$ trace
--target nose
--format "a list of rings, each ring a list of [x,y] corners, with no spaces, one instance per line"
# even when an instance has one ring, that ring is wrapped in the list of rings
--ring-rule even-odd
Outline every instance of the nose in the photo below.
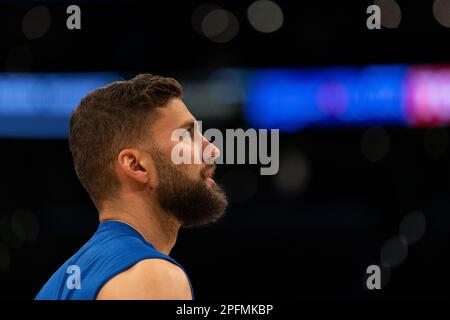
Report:
[[[210,141],[203,137],[203,158],[204,162],[209,164],[213,163],[216,159],[220,157],[221,152],[220,152],[219,148],[212,143]]]

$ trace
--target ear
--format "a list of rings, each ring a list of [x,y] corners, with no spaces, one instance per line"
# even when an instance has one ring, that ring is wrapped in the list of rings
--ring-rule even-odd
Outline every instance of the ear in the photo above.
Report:
[[[123,149],[119,154],[117,158],[117,163],[118,173],[120,176],[124,176],[136,182],[143,184],[147,183],[152,182],[152,177],[151,173],[153,172],[151,165],[151,160],[149,155],[137,149],[130,148],[128,149]]]

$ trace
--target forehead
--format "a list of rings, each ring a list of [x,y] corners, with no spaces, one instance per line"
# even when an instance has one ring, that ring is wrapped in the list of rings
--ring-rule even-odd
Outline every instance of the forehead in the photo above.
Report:
[[[163,141],[167,139],[170,141],[171,133],[176,129],[181,128],[190,122],[195,121],[194,116],[190,112],[187,107],[181,99],[177,98],[172,98],[166,105],[158,109],[157,113],[158,115],[154,122],[151,123],[150,130],[152,135],[155,139],[157,143],[162,139]]]

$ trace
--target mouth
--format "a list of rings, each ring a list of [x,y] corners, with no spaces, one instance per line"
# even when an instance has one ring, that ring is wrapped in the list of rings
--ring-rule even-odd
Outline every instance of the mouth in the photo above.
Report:
[[[210,170],[206,171],[204,171],[204,177],[207,185],[211,187],[215,186],[216,184],[213,178],[215,171],[215,167],[212,167]]]
[[[211,178],[209,176],[206,180],[206,184],[210,187],[212,187],[216,185],[215,181]]]

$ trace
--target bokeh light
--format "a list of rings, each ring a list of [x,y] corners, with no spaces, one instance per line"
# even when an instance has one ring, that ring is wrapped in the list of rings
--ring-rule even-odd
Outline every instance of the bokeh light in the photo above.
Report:
[[[374,0],[374,4],[380,7],[381,13],[381,25],[386,28],[396,28],[400,25],[402,16],[400,7],[395,0]]]
[[[39,225],[37,220],[34,215],[30,211],[24,210],[18,210],[13,213],[11,220],[11,229],[15,236],[22,241],[32,242],[36,240],[39,230]]]
[[[412,212],[405,216],[402,221],[399,228],[399,235],[405,239],[409,245],[415,243],[423,237],[426,231],[426,223],[425,216],[420,212]]]
[[[0,218],[0,235],[2,240],[10,247],[14,248],[18,248],[22,246],[23,244],[23,239],[19,237],[16,236],[12,228],[12,225],[10,217],[5,215]]]
[[[197,7],[192,14],[191,18],[191,22],[192,26],[197,33],[201,35],[204,35],[202,28],[202,22],[205,16],[209,13],[215,10],[222,9],[220,6],[214,3],[207,3]]]
[[[247,11],[247,16],[249,21],[253,28],[260,32],[265,33],[270,33],[276,31],[282,27],[284,21],[284,17],[282,9],[278,6],[275,2],[267,0],[260,0],[255,2],[250,5]]]
[[[238,35],[239,29],[239,23],[236,17],[230,12],[224,9],[215,9],[206,14],[202,21],[201,25],[201,29],[204,35],[209,39],[214,42],[221,43],[225,43],[230,41]]]
[[[310,163],[304,154],[298,150],[289,150],[280,155],[280,166],[279,171],[275,177],[276,189],[283,195],[294,196],[302,192],[307,188],[311,173]]]
[[[450,0],[435,0],[433,4],[433,9],[432,7],[433,14],[436,20],[443,26],[450,28]]]
[[[29,10],[25,15],[22,21],[22,29],[24,34],[27,39],[36,39],[40,38],[45,35],[48,31],[50,27],[51,23],[51,15],[47,7],[43,6],[38,6]]]
[[[362,137],[361,142],[361,150],[364,155],[369,161],[374,162],[378,161],[384,158],[387,154],[389,150],[390,146],[390,139],[388,133],[381,127],[373,127],[366,130]]]
[[[383,245],[380,253],[380,257],[382,265],[386,267],[394,267],[399,265],[406,259],[408,251],[408,247],[406,239],[400,236],[395,236],[388,239]]]

